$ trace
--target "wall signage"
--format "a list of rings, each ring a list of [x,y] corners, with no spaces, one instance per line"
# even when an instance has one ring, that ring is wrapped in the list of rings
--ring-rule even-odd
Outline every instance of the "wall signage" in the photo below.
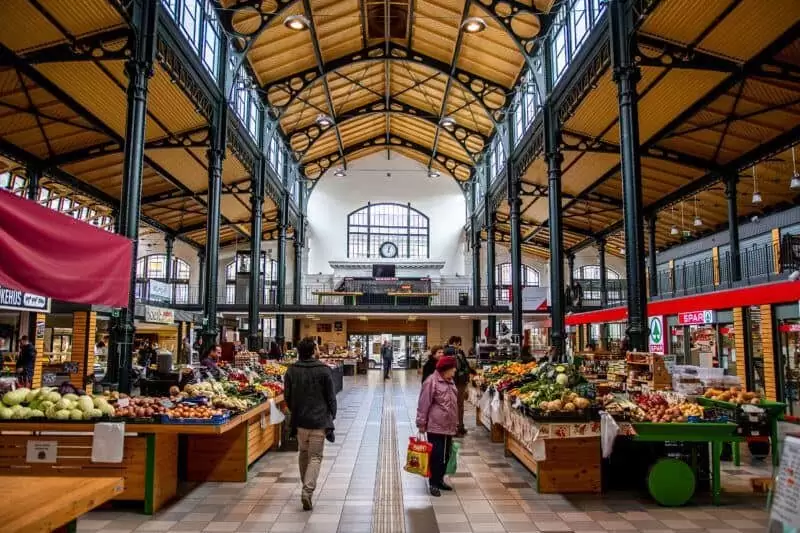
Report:
[[[782,324],[780,325],[779,326],[779,331],[788,333],[789,332],[800,332],[800,324]]]
[[[151,301],[164,302],[171,302],[171,285],[157,280],[149,280],[149,298]]]
[[[664,354],[665,352],[664,325],[663,316],[653,316],[649,318],[649,328],[648,349],[650,353]]]
[[[5,309],[21,311],[49,312],[51,302],[49,298],[42,296],[7,288],[0,284],[0,309]]]
[[[682,325],[701,325],[715,323],[715,312],[711,310],[699,310],[701,311],[696,311],[681,313],[678,314],[678,323]]]
[[[175,319],[174,310],[151,306],[145,306],[145,322],[165,324],[173,324]]]

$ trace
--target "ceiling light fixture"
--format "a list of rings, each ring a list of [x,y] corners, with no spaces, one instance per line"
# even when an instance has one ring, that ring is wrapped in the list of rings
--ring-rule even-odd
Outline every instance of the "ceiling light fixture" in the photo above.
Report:
[[[320,114],[316,117],[315,121],[317,125],[323,128],[330,127],[333,123],[333,119],[329,116],[324,114]]]
[[[428,172],[428,177],[432,179],[434,179],[440,177],[440,172],[436,169],[430,169]]]
[[[800,189],[800,175],[797,170],[795,148],[793,145],[791,149],[792,154],[793,170],[793,174],[790,183],[790,190],[796,190]]]
[[[477,33],[481,32],[485,30],[487,26],[486,22],[480,17],[470,17],[465,19],[461,26],[462,30],[468,33]]]
[[[670,233],[672,235],[678,235],[679,231],[677,227],[674,222],[675,218],[674,209],[674,205],[670,206],[671,213],[671,217],[673,221],[672,228],[671,226]]]
[[[301,31],[309,29],[310,25],[310,21],[303,15],[298,14],[296,15],[291,15],[286,17],[284,21],[284,25],[288,28],[297,31]]]
[[[339,178],[346,177],[346,173],[344,169],[343,168],[339,168],[334,172],[334,176]]]
[[[694,215],[695,213],[693,225],[696,227],[699,227],[703,225],[703,220],[699,217],[697,209],[697,196],[695,196],[694,199]]]
[[[456,121],[454,117],[450,116],[444,116],[440,121],[439,123],[441,127],[450,128],[455,127],[456,123]]]
[[[752,204],[760,204],[762,201],[762,197],[758,189],[758,181],[756,167],[754,164],[752,168],[753,174],[753,185]]]

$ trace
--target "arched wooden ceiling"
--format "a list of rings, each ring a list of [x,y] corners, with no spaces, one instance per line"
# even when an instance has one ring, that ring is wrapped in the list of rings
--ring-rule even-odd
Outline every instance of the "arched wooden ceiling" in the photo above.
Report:
[[[316,179],[328,168],[339,166],[382,147],[420,154],[426,165],[465,181],[471,176],[475,162],[493,134],[496,122],[502,119],[526,63],[526,53],[531,53],[553,0],[223,0],[219,4],[220,19],[251,71],[307,177]],[[460,29],[465,19],[479,16],[486,24],[486,30],[471,34]],[[303,16],[309,23],[307,30],[295,31],[285,26],[286,17]],[[316,119],[321,115],[332,118],[332,125],[320,126]],[[441,124],[444,116],[453,117],[455,124]]]

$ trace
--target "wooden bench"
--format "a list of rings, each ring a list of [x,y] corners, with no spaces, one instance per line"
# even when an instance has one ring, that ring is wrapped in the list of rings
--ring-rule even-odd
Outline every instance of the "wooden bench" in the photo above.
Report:
[[[20,476],[0,476],[0,516],[3,522],[1,529],[5,533],[49,533],[63,527],[70,531],[75,531],[75,521],[84,514],[114,498],[124,491],[124,481],[122,477],[82,477]]]
[[[428,305],[432,305],[432,299],[438,295],[438,293],[432,292],[387,292],[387,295],[393,298],[394,305],[397,306],[398,302],[398,298],[428,298]]]
[[[340,296],[344,298],[344,303],[348,305],[348,300],[350,300],[350,305],[356,306],[356,297],[363,296],[364,292],[352,291],[313,291],[312,294],[318,296],[318,305],[322,305],[323,298],[327,296],[330,297],[338,297]]]

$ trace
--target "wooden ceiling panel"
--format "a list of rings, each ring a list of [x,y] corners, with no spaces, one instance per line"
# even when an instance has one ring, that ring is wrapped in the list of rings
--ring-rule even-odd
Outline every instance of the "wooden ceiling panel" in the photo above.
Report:
[[[226,152],[226,158],[223,166],[222,179],[223,183],[228,184],[238,182],[251,177],[249,173],[234,152],[229,149]],[[205,163],[205,159],[201,160]]]
[[[414,1],[415,12],[411,45],[413,49],[444,62],[450,63],[454,54],[455,44],[459,31],[459,27],[464,7],[464,2],[460,0],[437,0],[433,1]]]
[[[121,27],[126,24],[108,0],[71,0],[67,2],[60,0],[39,0],[42,9],[56,20],[73,37],[82,37],[86,35]]]
[[[781,35],[800,19],[800,3],[796,0],[770,0],[768,7],[760,0],[747,0],[738,3],[731,13],[713,27],[709,34],[699,44],[700,49],[742,61],[749,60],[773,41],[776,35]],[[691,12],[696,11],[694,5]]]
[[[27,0],[4,0],[2,4],[2,17],[0,17],[0,42],[15,52],[23,52],[42,46],[67,42],[66,37]]]
[[[302,3],[298,1],[284,11],[284,16],[276,18],[265,31],[261,33],[248,54],[248,58],[258,79],[262,86],[267,83],[310,68],[316,65],[313,45],[309,31],[295,31],[284,26],[283,21],[287,16],[296,15],[302,15],[309,17],[304,12]]]
[[[702,33],[705,29],[716,22],[718,17],[731,5],[730,0],[711,0],[700,2],[693,0],[673,0],[659,3],[655,10],[646,18],[641,29],[642,33],[658,36],[683,44],[693,43]]]
[[[193,191],[201,191],[208,189],[208,176],[207,169],[205,165],[205,158],[198,160],[195,156],[185,149],[167,148],[151,149],[147,151],[147,155],[157,164],[187,187]],[[150,191],[143,191],[143,195],[153,194]]]
[[[507,89],[513,87],[521,70],[524,66],[524,58],[518,53],[514,53],[518,50],[512,38],[496,20],[488,16],[482,8],[472,3],[469,16],[474,17],[481,17],[487,22],[487,28],[482,32],[475,34],[465,33],[463,38],[457,64],[459,68],[466,71],[496,82]],[[532,34],[538,34],[538,26]]]
[[[619,154],[597,153],[585,153],[582,157],[576,158],[573,164],[569,168],[562,166],[563,171],[562,180],[562,187],[563,191],[571,194],[579,194],[597,179],[615,166],[619,164]]]
[[[311,7],[323,61],[327,62],[331,60],[356,51],[361,48],[361,39],[362,31],[360,2],[356,0],[310,0]]]

